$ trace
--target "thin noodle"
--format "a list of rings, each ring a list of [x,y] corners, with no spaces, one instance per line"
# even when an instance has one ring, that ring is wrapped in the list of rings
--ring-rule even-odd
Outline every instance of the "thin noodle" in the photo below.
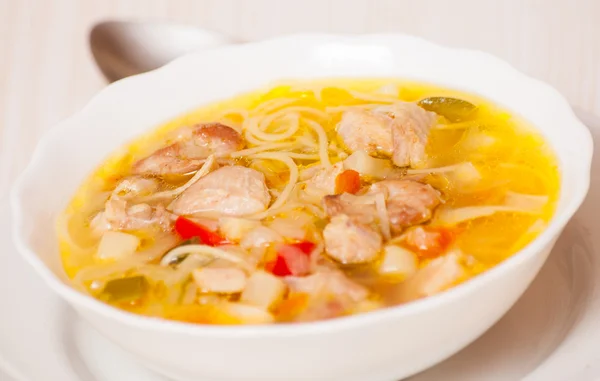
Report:
[[[385,198],[383,193],[377,193],[375,197],[375,204],[379,219],[381,231],[383,236],[386,241],[391,239],[391,234],[390,223],[388,214],[386,206]]]
[[[290,152],[286,154],[293,159],[308,160],[319,160],[320,158],[321,157],[317,154],[308,154],[302,153]]]
[[[94,252],[94,248],[84,248],[74,241],[70,233],[69,225],[69,215],[66,213],[62,213],[57,219],[56,227],[57,235],[61,241],[62,241],[71,248],[79,252],[85,253],[89,252],[90,254]]]
[[[172,250],[162,258],[160,264],[164,266],[168,265],[180,256],[184,254],[192,255],[195,254],[209,256],[213,258],[220,258],[239,265],[247,270],[252,271],[253,267],[241,258],[224,250],[204,245],[194,244],[184,245]]]
[[[267,114],[272,112],[280,108],[285,106],[290,105],[299,101],[299,99],[295,98],[284,98],[282,99],[279,98],[266,101],[260,104],[252,110],[252,114]]]
[[[289,114],[293,113],[298,114],[303,113],[318,117],[324,119],[329,119],[329,115],[325,112],[314,108],[303,106],[294,106],[290,107],[287,107],[263,118],[259,124],[259,129],[263,131],[275,120]]]
[[[447,166],[441,167],[432,168],[418,169],[407,169],[406,172],[408,175],[419,174],[429,174],[450,172],[455,170],[461,167],[461,166],[471,164],[470,162],[462,162],[464,163],[459,163]]]
[[[322,126],[318,123],[309,119],[305,119],[304,122],[309,126],[317,133],[319,144],[319,155],[321,160],[321,164],[325,167],[332,166],[329,158],[328,147],[329,145],[326,133]]]
[[[231,158],[235,158],[252,155],[261,152],[276,149],[290,149],[294,147],[296,143],[290,142],[285,142],[283,143],[266,143],[262,145],[231,153]]]
[[[298,167],[290,156],[282,152],[266,152],[253,155],[249,158],[265,159],[278,160],[284,163],[288,166],[290,172],[289,177],[289,181],[276,201],[272,204],[268,210],[251,216],[251,218],[258,218],[262,219],[261,215],[265,215],[272,209],[276,209],[283,205],[291,193],[298,180]]]
[[[194,184],[201,178],[207,175],[210,171],[215,163],[215,159],[214,155],[210,155],[207,159],[203,165],[190,180],[180,187],[171,190],[159,192],[153,195],[141,198],[141,201],[146,201],[144,202],[165,198],[172,198],[177,196],[182,193]]]
[[[277,208],[270,208],[264,212],[249,216],[245,216],[245,218],[252,219],[261,220],[270,217],[292,210],[302,208],[307,206],[304,204],[292,202],[288,202],[283,205]]]
[[[260,124],[262,121],[258,125],[249,125],[245,132],[250,133],[257,138],[266,141],[275,141],[288,139],[296,133],[300,126],[299,121],[300,116],[296,113],[291,113],[280,116],[283,118],[293,118],[290,123],[286,123],[287,127],[288,126],[285,132],[279,133],[268,133],[263,131],[267,128],[261,128]]]
[[[316,216],[320,218],[324,218],[325,216],[325,214],[323,210],[316,205],[312,204],[305,204],[302,206],[311,212]]]
[[[318,142],[315,141],[313,137],[305,135],[301,135],[303,136],[298,136],[296,139],[297,142],[302,144],[308,147],[312,148],[316,150],[319,147]]]

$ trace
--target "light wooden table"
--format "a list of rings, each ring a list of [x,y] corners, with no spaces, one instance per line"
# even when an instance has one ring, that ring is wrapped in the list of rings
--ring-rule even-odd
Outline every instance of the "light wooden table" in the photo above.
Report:
[[[249,40],[267,38],[278,34],[311,31],[350,33],[383,32],[403,32],[419,35],[443,44],[486,50],[507,60],[521,70],[554,85],[577,107],[600,115],[600,1],[594,0],[263,0],[0,0],[0,199],[4,196],[15,177],[24,167],[39,136],[51,126],[83,106],[90,97],[106,84],[94,65],[87,46],[87,32],[96,21],[109,18],[171,21],[192,24],[224,32],[236,37]]]

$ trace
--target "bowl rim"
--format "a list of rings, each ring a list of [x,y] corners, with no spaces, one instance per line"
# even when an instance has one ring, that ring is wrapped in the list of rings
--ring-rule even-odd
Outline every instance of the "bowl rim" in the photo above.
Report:
[[[445,47],[419,37],[397,33],[371,34],[356,36],[321,33],[303,33],[283,36],[256,42],[216,47],[209,50],[187,54],[158,69],[115,82],[101,90],[79,111],[47,131],[40,139],[27,166],[15,182],[10,193],[11,214],[13,223],[12,236],[18,251],[53,290],[77,309],[83,308],[119,323],[141,329],[192,335],[227,338],[286,337],[310,334],[329,333],[366,326],[390,319],[398,319],[451,303],[482,285],[500,277],[534,256],[558,235],[583,202],[589,188],[593,144],[591,133],[577,118],[566,99],[555,89],[549,85],[522,73],[504,61],[488,53],[475,50]],[[579,165],[579,183],[560,214],[555,214],[545,230],[534,240],[522,249],[484,273],[438,294],[401,305],[389,307],[365,313],[321,321],[301,323],[254,325],[202,325],[139,315],[113,307],[79,291],[64,282],[46,266],[29,245],[21,228],[24,224],[23,205],[25,201],[21,196],[29,178],[35,176],[36,170],[42,160],[45,149],[54,138],[68,132],[72,128],[81,128],[77,121],[116,91],[158,78],[171,75],[179,66],[190,64],[200,56],[204,59],[216,51],[237,51],[242,54],[257,47],[273,49],[282,44],[292,44],[301,40],[319,44],[335,43],[348,44],[371,42],[381,45],[396,43],[402,40],[419,45],[423,48],[441,51],[448,55],[461,55],[474,56],[528,86],[541,88],[560,105],[560,109],[552,109],[555,113],[560,112],[571,121],[571,133],[578,134],[578,141],[582,144],[580,154],[584,160]]]

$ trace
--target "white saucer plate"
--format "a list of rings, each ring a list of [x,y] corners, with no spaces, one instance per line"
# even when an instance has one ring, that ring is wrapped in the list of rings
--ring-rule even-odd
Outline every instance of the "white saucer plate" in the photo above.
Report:
[[[462,351],[444,362],[418,375],[411,377],[409,381],[510,381],[514,380],[535,381],[600,381],[600,231],[596,229],[600,208],[600,176],[593,175],[590,192],[583,206],[566,228],[544,267],[528,290],[512,309],[482,337]],[[0,367],[11,376],[4,376],[0,370],[0,380],[37,381],[169,381],[138,364],[126,353],[102,337],[63,302],[50,291],[17,254],[10,237],[10,219],[7,199],[0,200]],[[578,111],[580,117],[591,129],[596,143],[600,146],[600,119]],[[596,156],[592,168],[593,173],[600,173],[600,157]],[[52,229],[48,225],[38,229]]]

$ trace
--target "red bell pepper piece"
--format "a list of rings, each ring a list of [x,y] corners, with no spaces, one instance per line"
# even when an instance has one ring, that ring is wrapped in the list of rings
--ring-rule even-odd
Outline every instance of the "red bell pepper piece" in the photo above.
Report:
[[[310,255],[316,246],[316,244],[312,242],[308,241],[303,241],[295,243],[294,243],[290,245],[298,248],[303,252],[308,255]]]
[[[316,246],[313,242],[306,241],[283,245],[278,248],[277,253],[277,257],[272,261],[265,265],[265,269],[277,276],[285,276],[292,275],[296,276],[305,275],[310,271],[310,255]]]
[[[203,244],[210,246],[216,246],[228,243],[225,239],[218,234],[209,230],[209,229],[186,218],[179,215],[175,223],[175,230],[181,238],[185,239],[189,239],[194,237],[198,237]]]

